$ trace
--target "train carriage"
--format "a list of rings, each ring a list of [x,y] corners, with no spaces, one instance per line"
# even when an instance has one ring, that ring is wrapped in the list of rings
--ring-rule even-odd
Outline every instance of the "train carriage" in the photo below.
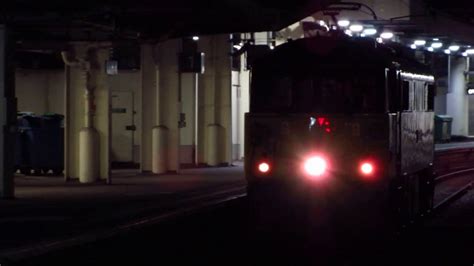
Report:
[[[255,63],[252,68],[250,112],[246,114],[245,168],[249,200],[260,214],[270,212],[292,219],[298,214],[306,215],[311,207],[323,206],[325,216],[338,217],[343,221],[361,225],[375,226],[382,221],[398,224],[407,223],[430,211],[433,203],[434,178],[433,169],[434,143],[433,135],[434,117],[433,109],[434,78],[428,68],[414,59],[410,51],[399,46],[380,44],[371,39],[328,36],[319,36],[290,42],[279,47]],[[313,221],[317,222],[322,215],[315,215]]]

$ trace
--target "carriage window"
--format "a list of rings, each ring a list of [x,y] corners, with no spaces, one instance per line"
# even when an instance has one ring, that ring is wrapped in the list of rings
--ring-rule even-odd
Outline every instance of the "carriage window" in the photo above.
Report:
[[[426,85],[427,89],[427,110],[432,111],[434,111],[434,103],[435,89],[434,85]]]
[[[409,91],[409,110],[413,111],[417,110],[417,101],[416,92],[415,90],[416,86],[414,82],[412,82],[414,81],[410,82]]]
[[[411,97],[410,82],[408,81],[403,81],[402,86],[402,109],[403,111],[407,111],[412,110],[412,102],[413,102]]]
[[[412,87],[411,91],[413,95],[413,104],[411,110],[414,111],[419,111],[421,108],[421,103],[422,105],[420,94],[421,91],[422,93],[422,90],[420,90],[419,83],[417,82],[412,82]]]
[[[433,106],[433,102],[434,100],[432,94],[434,92],[430,92],[429,86],[425,82],[419,81],[403,81],[402,89],[403,101],[403,111],[421,111],[432,110]]]
[[[417,111],[424,111],[425,107],[425,101],[426,99],[424,82],[416,81],[412,83],[413,85],[414,105],[412,110]]]

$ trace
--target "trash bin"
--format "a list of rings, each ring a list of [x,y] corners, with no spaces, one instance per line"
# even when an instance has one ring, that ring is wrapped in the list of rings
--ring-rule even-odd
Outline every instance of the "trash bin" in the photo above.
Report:
[[[453,118],[451,116],[443,115],[435,115],[435,141],[438,142],[449,142],[451,139],[451,130],[452,122]]]
[[[63,122],[64,116],[55,114],[49,114],[41,117],[42,121],[41,132],[40,136],[41,136],[40,142],[38,144],[42,153],[41,158],[41,167],[44,174],[51,170],[54,175],[59,175],[63,172],[64,164],[64,129]]]
[[[29,175],[32,170],[34,175],[46,174],[51,171],[56,175],[60,175],[63,171],[64,167],[64,134],[63,115],[50,114],[45,116],[23,115],[18,118],[18,125],[17,152],[15,156],[17,160],[16,167],[22,174]]]
[[[19,167],[21,173],[28,175],[33,169],[34,174],[41,175],[41,162],[42,158],[41,149],[38,145],[40,141],[41,127],[41,117],[33,115],[26,115],[21,117],[18,121],[18,127],[22,135],[21,140],[21,144],[23,156],[23,162],[21,167]]]

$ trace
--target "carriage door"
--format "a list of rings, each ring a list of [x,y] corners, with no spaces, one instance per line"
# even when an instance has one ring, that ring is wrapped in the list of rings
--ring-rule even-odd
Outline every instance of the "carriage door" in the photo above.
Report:
[[[423,206],[423,200],[419,197],[423,184],[422,170],[426,169],[432,162],[433,158],[433,149],[428,147],[434,147],[432,134],[434,119],[432,111],[429,111],[432,106],[432,101],[427,100],[431,97],[429,87],[426,82],[418,80],[405,80],[403,83],[402,93],[404,96],[404,102],[403,111],[401,115],[401,172],[405,179],[405,186],[407,194],[408,214],[408,218],[411,220],[421,213]]]
[[[111,96],[112,108],[111,112],[112,124],[112,130],[111,159],[112,163],[133,163],[133,143],[135,126],[134,123],[133,92],[119,91],[112,91]]]

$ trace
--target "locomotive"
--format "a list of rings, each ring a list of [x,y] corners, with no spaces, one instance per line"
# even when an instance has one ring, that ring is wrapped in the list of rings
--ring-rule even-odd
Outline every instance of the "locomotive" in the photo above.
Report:
[[[245,174],[247,181],[248,199],[259,215],[271,217],[264,223],[269,225],[283,218],[292,219],[303,217],[313,223],[331,222],[360,227],[375,228],[382,225],[403,226],[430,212],[433,207],[434,179],[433,165],[434,149],[433,129],[434,125],[434,76],[428,67],[414,58],[413,51],[395,43],[381,44],[370,38],[351,38],[339,36],[317,36],[289,42],[280,46],[254,63],[252,70],[250,101],[250,109],[245,118]]]

